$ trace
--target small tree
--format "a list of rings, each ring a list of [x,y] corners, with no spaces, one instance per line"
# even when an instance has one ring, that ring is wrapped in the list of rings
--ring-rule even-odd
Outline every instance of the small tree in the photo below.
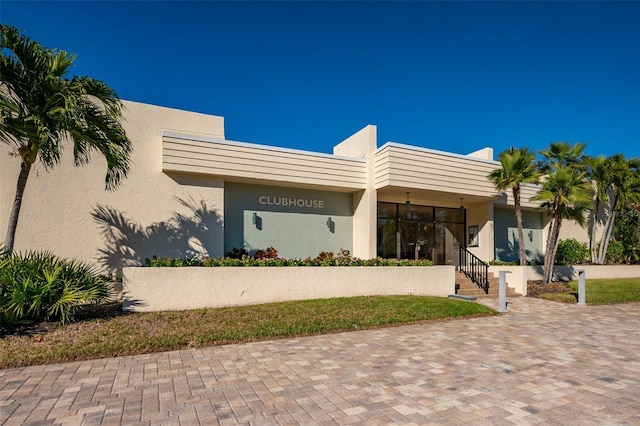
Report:
[[[621,154],[617,154],[605,160],[605,167],[607,171],[603,176],[606,180],[602,181],[598,186],[605,189],[598,194],[598,199],[607,206],[607,213],[595,263],[600,264],[605,263],[608,245],[613,235],[616,218],[620,211],[630,206],[640,204],[640,160],[636,158],[628,160]]]
[[[488,177],[493,183],[497,191],[512,190],[517,227],[520,265],[523,266],[527,265],[521,205],[521,185],[529,183],[537,183],[540,175],[539,171],[536,167],[534,153],[527,148],[516,148],[512,147],[507,150],[501,152],[497,157],[502,166],[490,173]]]
[[[47,48],[19,33],[16,28],[0,23],[0,140],[12,147],[21,162],[14,200],[8,222],[5,244],[6,249],[12,250],[23,196],[32,166],[38,158],[47,170],[59,164],[63,140],[72,143],[75,166],[88,163],[91,151],[96,150],[107,160],[106,189],[115,189],[128,172],[131,143],[120,123],[122,116],[122,105],[116,93],[102,81],[84,77],[66,77],[76,57],[63,51],[58,51]]]
[[[597,257],[596,232],[599,224],[604,223],[600,217],[600,208],[604,205],[603,200],[608,199],[607,192],[607,185],[604,183],[609,181],[609,170],[607,166],[607,159],[602,155],[597,157],[585,157],[585,163],[587,168],[587,172],[592,186],[592,190],[595,195],[595,206],[591,213],[589,223],[589,250],[592,263],[597,263]]]
[[[625,256],[625,261],[628,263],[640,263],[640,204],[635,205],[635,206],[624,209],[617,215],[614,234],[616,239],[622,243]]]
[[[544,262],[543,282],[548,285],[551,281],[559,235],[563,219],[574,219],[583,226],[585,222],[585,213],[591,206],[593,193],[585,171],[582,154],[585,145],[578,143],[572,146],[565,142],[557,142],[550,145],[549,149],[540,152],[544,159],[540,166],[542,171],[546,174],[541,190],[533,199],[542,202],[542,208],[547,210],[551,218],[547,238]]]

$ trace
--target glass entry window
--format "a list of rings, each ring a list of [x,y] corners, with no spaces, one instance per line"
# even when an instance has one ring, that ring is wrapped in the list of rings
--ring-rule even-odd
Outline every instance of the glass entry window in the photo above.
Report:
[[[379,202],[378,205],[377,256],[385,258],[412,259],[427,259],[432,261],[436,264],[455,264],[459,245],[464,242],[465,216],[459,209],[428,206],[411,205],[407,211],[406,204],[389,203]]]

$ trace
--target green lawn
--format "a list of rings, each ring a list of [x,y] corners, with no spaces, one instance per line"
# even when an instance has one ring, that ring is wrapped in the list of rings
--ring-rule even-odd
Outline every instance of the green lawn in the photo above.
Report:
[[[640,278],[630,278],[626,279],[587,279],[585,284],[586,296],[586,303],[592,305],[640,302]],[[561,293],[542,293],[538,297],[546,299],[569,303],[576,303],[578,296],[578,281],[573,281],[569,283],[573,292]]]
[[[444,298],[412,296],[396,296],[386,297],[376,296],[302,301],[238,307],[184,311],[125,314],[105,319],[84,320],[61,327],[56,324],[49,324],[23,335],[7,335],[0,339],[0,368],[116,356],[120,356],[233,343],[277,339],[325,333],[331,333],[447,319],[494,315],[498,313],[482,304]]]

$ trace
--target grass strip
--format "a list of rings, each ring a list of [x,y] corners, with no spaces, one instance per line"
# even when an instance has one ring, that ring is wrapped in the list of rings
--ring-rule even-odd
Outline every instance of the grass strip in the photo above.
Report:
[[[585,293],[586,303],[591,305],[612,304],[640,302],[640,278],[624,278],[622,279],[588,279],[585,283]],[[558,293],[542,293],[538,297],[545,299],[568,303],[576,303],[578,299],[578,281],[573,281],[568,284],[572,287],[572,292]]]
[[[94,319],[66,325],[41,334],[28,336],[8,335],[0,340],[0,368],[4,368],[137,354],[245,342],[269,340],[328,333],[332,333],[449,319],[496,315],[496,311],[480,304],[444,298],[415,296],[372,296],[301,301],[214,309],[126,314],[107,319]]]

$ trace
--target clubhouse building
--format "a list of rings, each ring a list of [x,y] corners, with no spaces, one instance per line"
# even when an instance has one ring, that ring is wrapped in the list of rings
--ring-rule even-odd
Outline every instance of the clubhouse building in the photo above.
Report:
[[[104,191],[105,161],[96,153],[88,165],[74,168],[71,147],[65,147],[62,164],[48,172],[39,163],[34,166],[27,185],[16,236],[15,250],[51,250],[57,255],[92,262],[104,270],[118,272],[122,267],[143,264],[147,257],[200,255],[218,257],[237,247],[249,252],[274,246],[281,257],[314,257],[320,252],[347,249],[358,258],[386,257],[431,260],[437,264],[455,264],[463,247],[482,260],[518,260],[518,241],[511,193],[498,193],[486,176],[498,166],[489,147],[464,155],[390,142],[378,143],[375,126],[369,125],[336,145],[331,154],[294,150],[224,139],[224,118],[126,101],[125,127],[134,147],[130,174],[115,192]],[[538,188],[525,185],[522,195],[527,255],[532,260],[542,260],[548,219],[530,199]],[[19,161],[4,143],[0,147],[0,228],[5,231],[19,170]],[[563,225],[561,238],[587,239],[587,231],[570,222]]]

